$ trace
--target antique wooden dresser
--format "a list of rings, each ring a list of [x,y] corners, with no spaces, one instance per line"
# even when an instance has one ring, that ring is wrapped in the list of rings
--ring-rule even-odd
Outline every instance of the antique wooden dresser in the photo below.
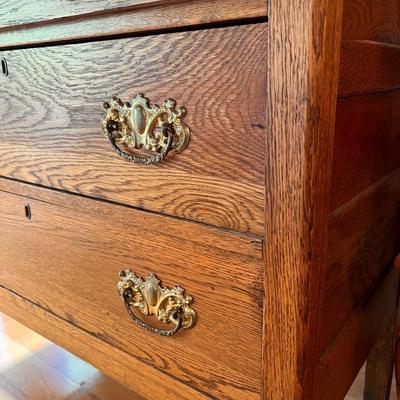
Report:
[[[0,310],[54,341],[131,388],[139,399],[312,400],[341,400],[373,347],[395,316],[399,278],[391,266],[400,246],[400,1],[394,0],[79,0],[0,0]]]

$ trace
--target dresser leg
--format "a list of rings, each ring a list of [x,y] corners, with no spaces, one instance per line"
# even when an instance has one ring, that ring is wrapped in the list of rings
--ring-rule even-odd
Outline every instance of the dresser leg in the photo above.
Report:
[[[400,400],[400,327],[399,318],[397,321],[396,334],[397,332],[395,351],[395,373],[396,383],[397,395],[397,399]],[[400,254],[395,260],[394,266],[399,270],[400,270]]]
[[[398,322],[397,330],[397,334],[395,352],[395,375],[396,381],[397,395],[397,399],[400,400],[400,325]]]
[[[394,366],[394,358],[397,329],[397,314],[392,317],[383,336],[378,341],[368,357],[365,377],[364,400],[389,400]]]

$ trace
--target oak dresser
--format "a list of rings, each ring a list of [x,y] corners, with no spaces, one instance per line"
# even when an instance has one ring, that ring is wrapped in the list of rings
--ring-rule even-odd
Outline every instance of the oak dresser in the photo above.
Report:
[[[139,399],[312,400],[341,400],[376,342],[395,319],[399,276],[390,268],[400,248],[400,3],[396,0],[187,0],[0,0],[0,310],[83,358],[133,390]]]

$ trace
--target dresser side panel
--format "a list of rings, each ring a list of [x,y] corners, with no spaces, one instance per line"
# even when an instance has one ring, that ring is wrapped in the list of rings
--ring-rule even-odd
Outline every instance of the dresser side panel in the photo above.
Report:
[[[400,249],[400,132],[398,128],[400,121],[400,76],[398,69],[400,49],[399,44],[399,2],[393,1],[345,0],[339,92],[334,143],[332,181],[329,222],[328,259],[323,272],[323,302],[319,341],[321,383],[320,388],[322,399],[331,399],[334,393],[345,394],[369,353],[375,341],[385,330],[385,324],[395,312],[395,303],[388,301],[385,314],[378,310],[382,307],[378,289],[393,266],[393,262]],[[388,284],[386,297],[392,299],[397,297],[397,286]],[[350,343],[359,343],[357,355],[345,350]],[[364,329],[369,322],[377,325],[380,329]],[[340,354],[333,363],[328,360],[335,354]],[[346,370],[346,378],[340,382],[339,376]],[[328,377],[338,377],[330,382]]]

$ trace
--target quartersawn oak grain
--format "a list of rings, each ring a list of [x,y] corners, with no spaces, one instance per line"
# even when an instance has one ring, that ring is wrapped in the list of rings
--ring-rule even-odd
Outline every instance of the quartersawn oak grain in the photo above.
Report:
[[[319,399],[314,394],[314,382],[317,353],[316,339],[320,277],[326,258],[330,181],[339,62],[340,34],[342,11],[342,0],[312,1],[297,0],[289,2],[269,1],[268,72],[267,92],[268,96],[267,115],[269,133],[266,137],[265,293],[264,326],[264,399]]]
[[[7,48],[84,39],[108,37],[144,32],[152,32],[186,27],[201,26],[238,21],[266,20],[266,2],[262,0],[199,0],[183,1],[161,0],[122,0],[114,1],[104,0],[96,1],[86,0],[82,1],[42,0],[7,1],[1,0],[0,5],[2,12],[0,16],[0,48]]]
[[[259,400],[261,389],[262,287],[262,258],[261,241],[253,237],[221,231],[213,228],[68,195],[28,186],[24,188],[25,197],[5,192],[19,185],[2,181],[0,196],[0,216],[2,231],[0,242],[0,284],[133,356],[163,374],[171,376],[203,393],[216,398]],[[194,307],[198,315],[198,322],[195,328],[182,332],[171,338],[163,338],[142,330],[131,321],[116,291],[119,270],[131,268],[141,277],[154,272],[165,286],[182,286],[195,300]],[[30,206],[32,217],[27,221],[24,210],[26,203]]]
[[[230,245],[212,236],[211,247],[219,245],[214,257],[222,257],[222,272],[212,262],[213,256],[204,261],[202,252],[201,263],[220,278],[229,268],[239,272],[235,281],[242,283],[241,296],[250,296],[259,307],[264,305],[262,361],[263,399],[324,400],[342,398],[369,351],[382,333],[384,325],[393,314],[398,292],[398,275],[386,275],[394,237],[392,223],[396,221],[396,197],[383,198],[385,183],[394,184],[393,171],[397,169],[396,114],[388,111],[391,101],[368,110],[378,113],[377,125],[362,123],[365,118],[358,115],[366,135],[358,131],[353,134],[349,114],[340,124],[351,129],[337,131],[336,143],[333,134],[339,64],[342,0],[269,2],[270,25],[263,28],[230,28],[210,40],[206,33],[165,35],[165,40],[155,37],[109,54],[122,55],[121,61],[93,57],[95,66],[85,61],[85,72],[74,62],[73,46],[61,47],[66,57],[55,56],[49,50],[44,58],[41,52],[10,52],[10,79],[19,82],[14,91],[14,104],[19,104],[25,86],[49,88],[51,80],[56,92],[66,93],[73,99],[71,108],[60,107],[60,100],[53,94],[49,100],[44,92],[35,104],[46,104],[46,111],[41,114],[35,107],[26,107],[18,119],[17,139],[8,134],[3,167],[31,181],[257,235],[238,234],[259,250],[253,268],[243,268],[242,261],[227,267],[224,255]],[[93,100],[96,86],[93,82],[111,81],[110,76],[104,77],[104,64],[121,73],[114,86],[124,88],[122,80],[136,83],[139,88],[152,88],[153,94],[145,94],[159,103],[165,97],[183,90],[179,103],[183,96],[192,106],[206,103],[211,111],[190,157],[170,160],[169,164],[160,166],[145,177],[135,175],[135,179],[126,179],[126,173],[130,168],[115,168],[117,162],[104,157],[103,143],[98,141],[96,150],[88,150],[92,167],[104,163],[108,168],[104,174],[80,175],[81,182],[89,182],[90,190],[83,184],[67,182],[66,175],[75,176],[78,163],[71,165],[71,157],[81,154],[82,145],[69,146],[68,137],[81,138],[84,146],[94,144],[92,134],[81,127],[90,122],[90,115],[82,107],[81,98]],[[259,378],[260,359],[254,364],[243,358],[242,351],[237,361],[232,357],[239,351],[220,351],[225,342],[212,335],[206,354],[197,350],[197,346],[185,347],[186,362],[191,367],[183,372],[175,361],[167,365],[153,356],[153,349],[141,354],[133,343],[127,350],[136,353],[134,358],[122,351],[124,343],[109,334],[107,323],[100,332],[89,325],[90,318],[79,318],[83,311],[64,316],[64,308],[57,310],[61,317],[72,321],[68,326],[81,332],[84,324],[90,337],[101,336],[100,344],[114,343],[113,358],[124,353],[123,366],[116,366],[114,358],[110,362],[123,381],[127,365],[137,369],[148,361],[153,366],[145,369],[143,394],[149,397],[149,380],[160,381],[162,399],[174,396],[186,387],[181,382],[188,383],[189,398],[197,399],[206,382],[206,392],[214,399],[227,392],[231,398],[260,398],[260,382],[251,393],[251,382]],[[242,19],[237,12],[242,7],[246,20],[252,13],[241,1],[162,2],[150,8],[145,5],[115,12],[101,12],[40,25],[35,23],[0,33],[0,46],[55,42]],[[371,92],[387,99],[388,93],[376,94],[378,91],[396,88],[396,48],[378,42],[399,44],[398,1],[345,0],[342,48],[352,48],[343,74],[353,74],[363,67],[362,57],[371,50],[371,65],[348,86],[342,75],[339,95],[370,99]],[[33,204],[33,220],[11,225],[9,238],[27,237],[29,229],[35,229],[35,216],[51,222],[50,227],[59,227],[48,243],[61,242],[86,267],[78,272],[88,282],[88,272],[93,271],[83,255],[92,255],[99,245],[112,241],[104,232],[94,247],[81,232],[94,232],[83,217],[95,222],[110,221],[111,232],[122,226],[122,220],[112,221],[112,214],[104,211],[108,206],[95,207],[94,211],[104,210],[94,217],[90,209],[95,202],[71,198],[58,204],[59,197],[50,191],[7,183],[2,190],[29,196],[22,199]],[[192,256],[199,253],[179,242],[178,249],[186,248],[174,259],[169,247],[163,260],[154,264],[154,258],[138,250],[142,271],[157,267],[170,285],[182,280],[197,294],[199,287],[204,288],[208,300],[219,294],[204,284],[205,279],[189,280],[181,268],[175,277],[173,268],[181,267],[188,250]],[[160,237],[166,239],[171,218],[147,216],[140,229],[145,229],[146,248],[158,249],[159,239],[147,218],[156,218],[165,231]],[[27,320],[31,304],[5,290],[1,303]],[[203,372],[191,374],[212,357],[228,354],[228,365],[220,358],[210,368],[214,380]],[[98,344],[103,353],[96,359],[96,355],[85,355],[107,370],[112,367],[104,364],[109,353],[97,342],[84,349],[94,353]],[[175,244],[176,239],[197,243],[190,230],[176,233],[174,227],[168,239]],[[11,74],[19,71],[19,63],[13,65],[13,55],[24,54],[22,60],[30,62],[24,69],[24,82]],[[229,104],[239,104],[236,96],[245,94],[240,110],[231,119],[225,98],[235,99]],[[337,318],[325,319],[325,299],[328,294],[336,306]],[[79,239],[79,255],[75,255],[72,244],[65,245],[64,224],[71,237]],[[147,81],[141,85],[139,76],[132,81],[126,67],[119,66],[125,59],[133,72],[142,72]],[[45,318],[51,318],[53,330],[65,328],[53,311],[44,311]],[[174,380],[165,381],[167,373],[154,372],[154,366],[180,379],[166,397],[164,393]],[[248,110],[264,101],[261,95],[267,81],[268,102],[248,117]],[[16,259],[25,269],[28,261],[20,259],[16,241],[9,259],[14,263]],[[264,260],[261,260],[259,236],[266,222]],[[260,325],[258,331],[246,332],[249,343],[260,343]],[[34,121],[35,133],[40,131],[36,122],[39,121],[47,133],[31,139],[31,122]],[[34,322],[40,330],[38,315],[43,318],[43,308],[50,308],[44,301],[41,309],[35,306]],[[95,258],[102,267],[108,260],[104,251],[98,251]],[[328,223],[336,217],[342,226],[331,231],[329,236]],[[91,85],[69,78],[79,71]],[[332,253],[343,269],[329,268]],[[249,315],[240,317],[244,322],[261,314],[252,308]],[[21,278],[10,276],[6,277],[22,290]],[[385,207],[394,215],[393,222],[381,215]],[[257,65],[261,78],[245,74]],[[72,212],[82,227],[65,220]],[[360,266],[346,260],[347,255],[358,256]],[[46,171],[46,164],[61,165],[61,174],[56,169]],[[190,278],[202,276],[197,268],[190,269]],[[224,294],[234,289],[217,281]],[[16,203],[23,219],[25,202]],[[52,294],[35,292],[37,302],[39,296],[49,299]],[[22,157],[17,171],[9,164]],[[160,72],[166,65],[173,65],[159,80]],[[178,74],[180,85],[172,86],[172,77]],[[256,277],[256,287],[250,285],[256,270],[262,277]],[[140,240],[129,235],[128,247]],[[242,330],[238,340],[247,349]],[[387,160],[372,150],[389,153]],[[264,302],[259,294],[264,277]],[[107,52],[109,44],[99,44],[99,49]],[[233,232],[218,232],[230,238],[236,236]],[[250,310],[250,302],[240,305],[242,310]],[[150,56],[145,69],[137,66]],[[354,149],[354,159],[346,152],[347,147]],[[233,301],[223,306],[234,312]],[[67,121],[68,128],[57,125],[58,121]],[[109,254],[123,246],[118,241]],[[138,62],[132,50],[140,48]],[[329,209],[330,192],[336,197]],[[201,316],[206,312],[204,303],[200,304]],[[34,242],[36,248],[43,249],[44,243]],[[268,51],[258,58],[268,41]],[[35,269],[34,281],[42,279]],[[389,126],[382,123],[389,113]],[[254,248],[245,252],[254,258]],[[226,8],[222,13],[216,9],[223,4]],[[387,70],[381,64],[393,63]],[[208,332],[198,340],[205,342]],[[157,180],[161,171],[163,185]],[[34,158],[38,151],[45,157]],[[104,190],[104,181],[112,189]],[[26,125],[23,125],[25,115],[29,115]],[[55,146],[46,147],[48,139]],[[66,341],[64,336],[58,339],[61,344]],[[35,252],[28,246],[27,255]],[[207,82],[200,91],[198,84]],[[265,114],[269,114],[265,130]],[[78,346],[74,338],[70,346]],[[332,159],[334,178],[331,180]],[[221,137],[227,138],[227,148]],[[232,316],[228,324],[233,329]],[[207,17],[209,11],[217,16]]]
[[[141,208],[241,231],[263,234],[265,119],[266,104],[265,93],[266,69],[266,23],[218,29],[213,29],[76,45],[19,50],[0,53],[8,59],[9,77],[0,76],[3,94],[0,98],[0,116],[3,128],[0,132],[0,174],[17,179],[131,205]],[[139,166],[125,161],[113,152],[101,129],[102,103],[113,95],[129,100],[138,93],[144,93],[154,103],[160,104],[167,98],[172,98],[189,110],[185,120],[191,129],[192,138],[188,148],[181,154],[172,156],[155,166]]]
[[[158,5],[167,3],[165,0],[114,0],[110,2],[109,0],[99,0],[95,1],[89,0],[81,0],[77,2],[72,1],[54,0],[50,1],[46,0],[0,0],[0,6],[2,13],[0,16],[0,28],[2,28],[48,21],[61,18],[75,17],[84,14],[92,14],[100,12],[108,12],[117,10],[122,8],[125,9]]]

